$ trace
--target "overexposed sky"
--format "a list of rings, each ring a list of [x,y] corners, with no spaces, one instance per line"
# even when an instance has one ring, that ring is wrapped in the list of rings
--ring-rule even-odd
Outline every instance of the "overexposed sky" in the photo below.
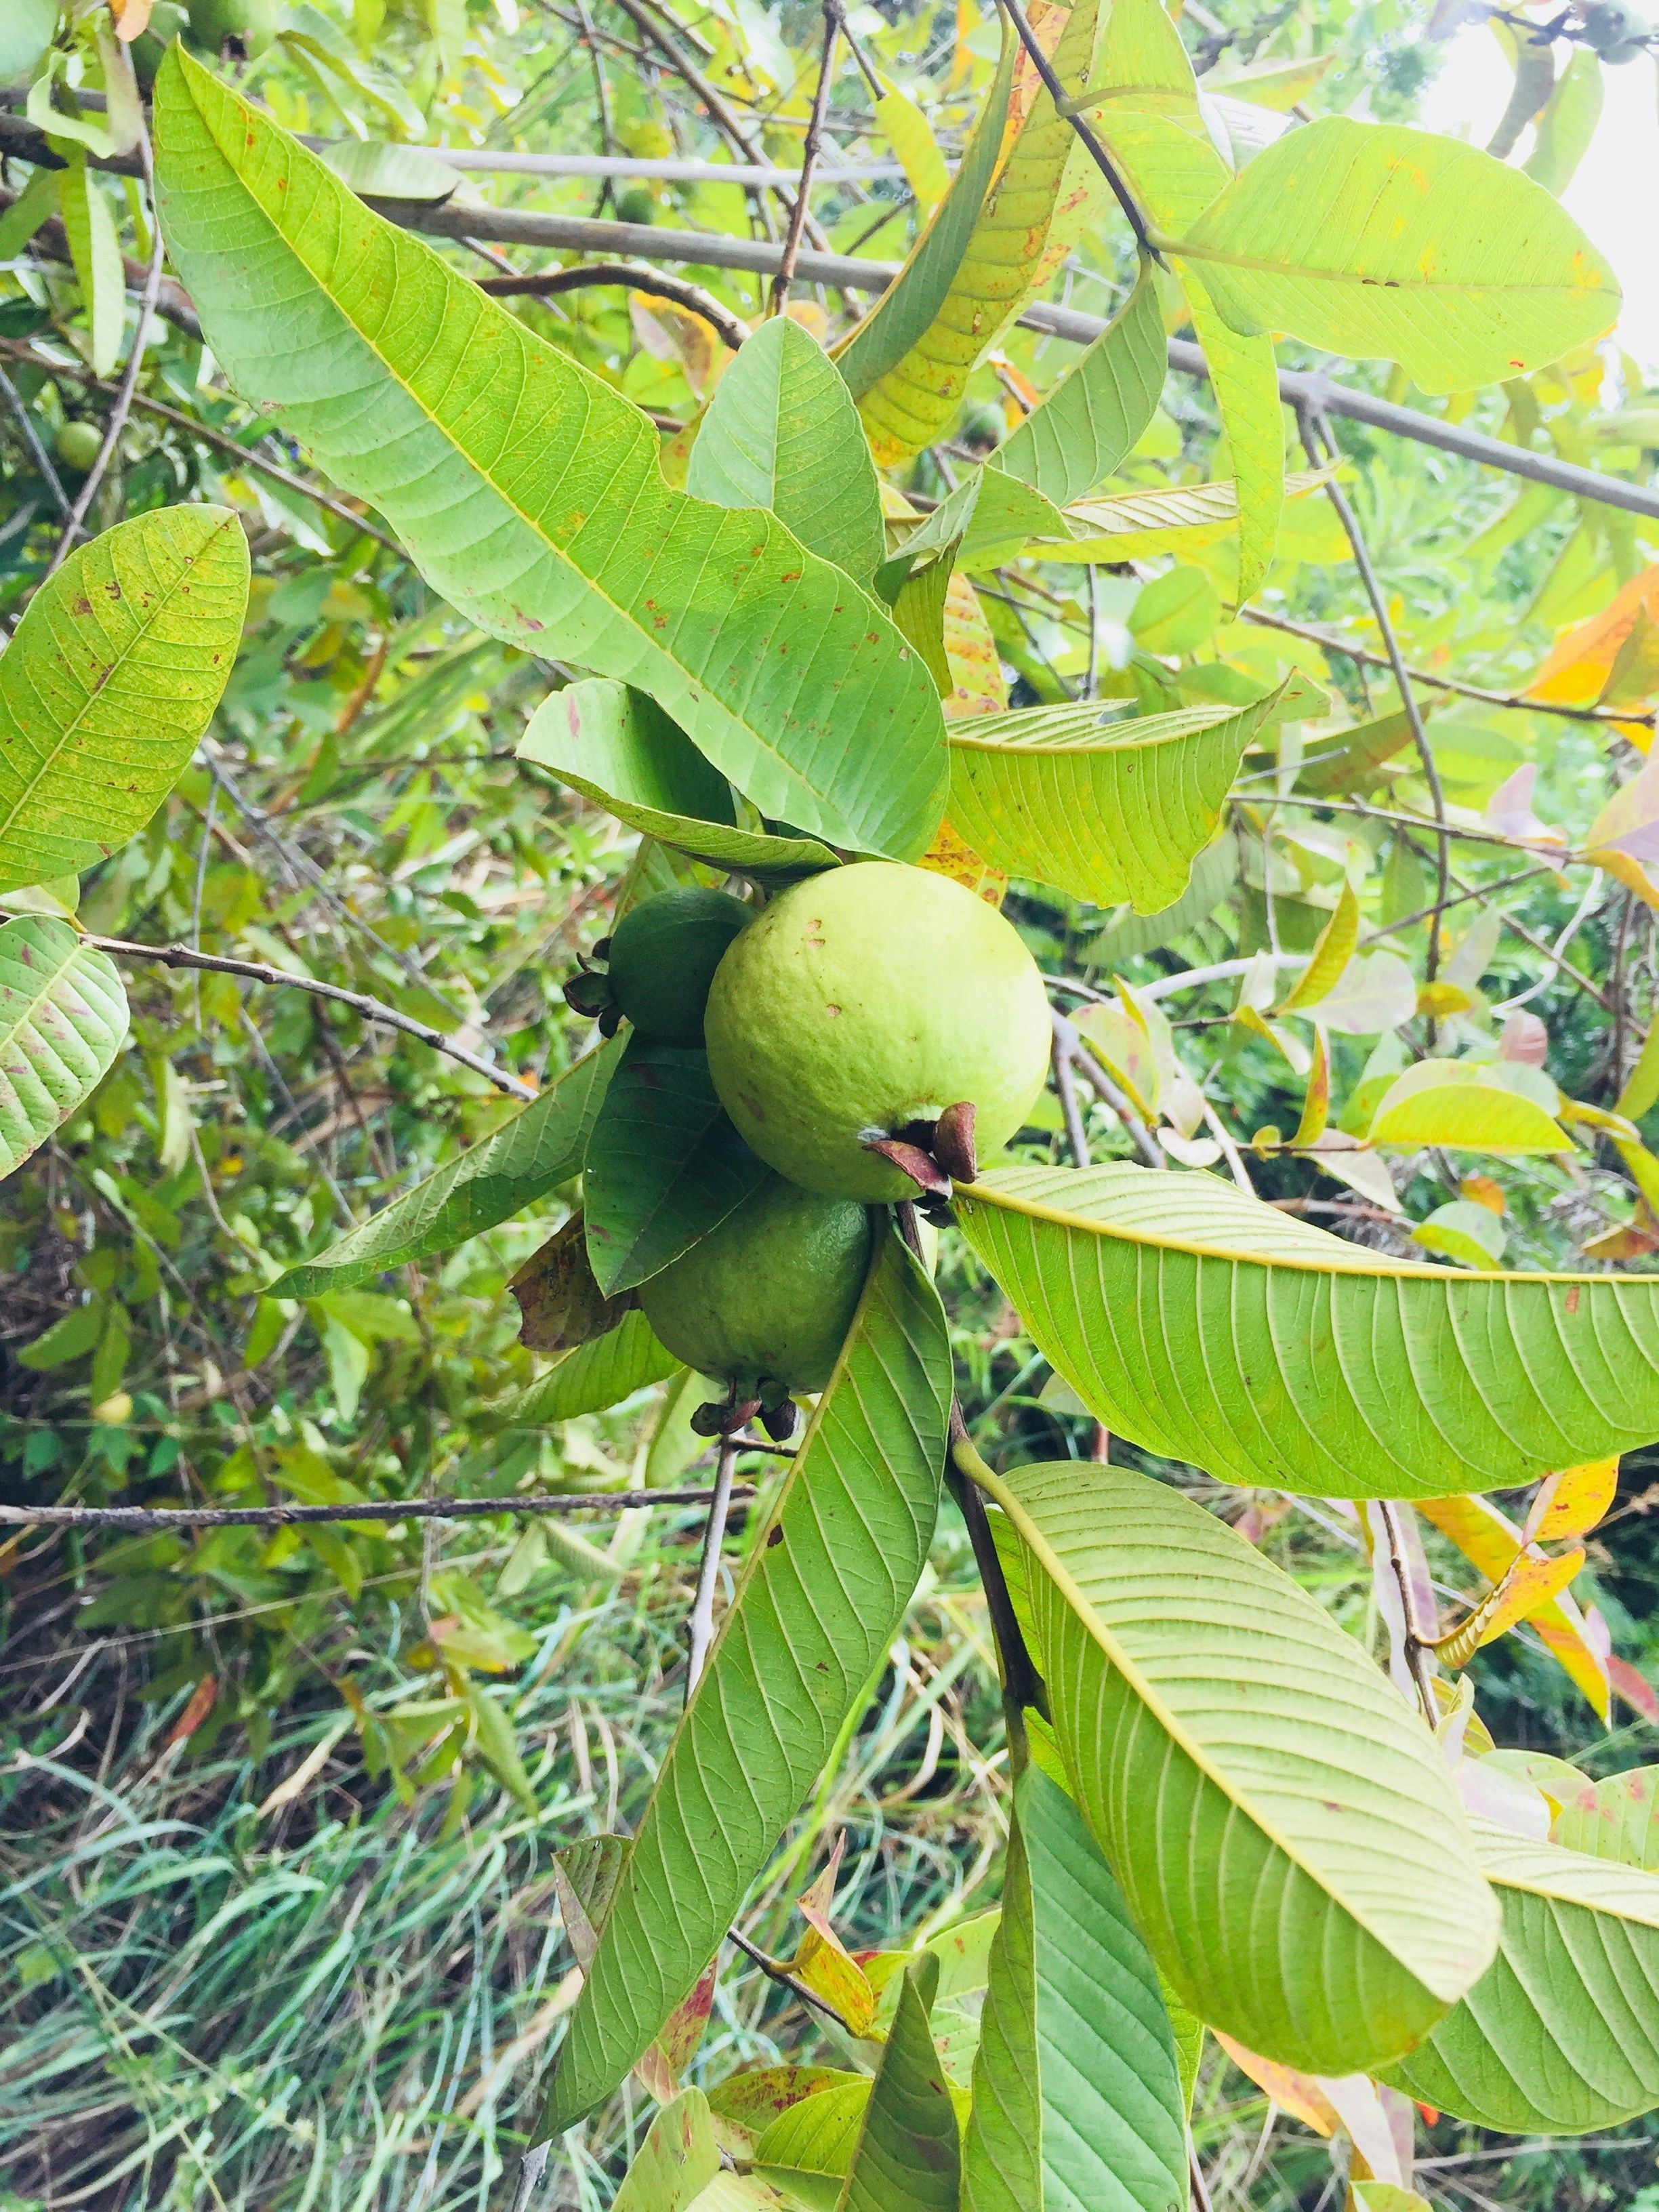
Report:
[[[1651,58],[1603,70],[1606,105],[1593,143],[1563,201],[1613,266],[1626,298],[1618,337],[1649,373],[1659,374],[1659,101]],[[1419,118],[1425,127],[1454,133],[1484,145],[1505,107],[1512,74],[1490,29],[1478,25],[1466,27],[1449,43],[1442,72],[1424,97]],[[1531,142],[1529,131],[1519,148],[1522,159]]]

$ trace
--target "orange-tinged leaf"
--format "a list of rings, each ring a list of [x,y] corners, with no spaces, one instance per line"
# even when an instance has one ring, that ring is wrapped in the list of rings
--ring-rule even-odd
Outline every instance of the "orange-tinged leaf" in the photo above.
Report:
[[[1261,2057],[1213,2028],[1212,2033],[1240,2070],[1263,2089],[1276,2105],[1320,2136],[1328,2138],[1337,2132],[1341,2122],[1316,2077]]]
[[[1584,1534],[1599,1522],[1612,1504],[1617,1488],[1620,1463],[1616,1455],[1565,1470],[1548,1477],[1537,1490],[1522,1535],[1527,1543],[1564,1541]]]
[[[1330,1102],[1330,1063],[1328,1046],[1323,1029],[1316,1026],[1313,1057],[1301,1118],[1291,1141],[1293,1148],[1316,1145],[1328,1127]]]
[[[830,1917],[845,1839],[844,1833],[838,1836],[828,1863],[797,1903],[807,1925],[791,1966],[795,1976],[838,2013],[854,2035],[866,2036],[874,2023],[878,1998],[868,1978],[842,1942]]]
[[[1451,1632],[1433,1643],[1437,1656],[1443,1665],[1453,1669],[1466,1665],[1476,1650],[1492,1643],[1561,1594],[1583,1565],[1586,1555],[1581,1546],[1550,1559],[1525,1553],[1518,1557],[1504,1578]]]
[[[1000,907],[1009,880],[1006,872],[982,859],[957,832],[948,818],[943,820],[931,846],[917,865],[959,883],[994,907]]]
[[[1417,1508],[1494,1584],[1499,1582],[1522,1548],[1521,1528],[1485,1497],[1450,1497],[1417,1502]],[[1587,1621],[1569,1591],[1565,1590],[1540,1607],[1529,1623],[1560,1667],[1606,1723],[1611,1706],[1608,1662],[1592,1638]]]
[[[1650,1722],[1659,1723],[1659,1694],[1639,1671],[1628,1662],[1615,1656],[1608,1656],[1606,1664],[1611,1686],[1625,1702]]]
[[[124,43],[130,44],[137,40],[149,26],[154,0],[110,0],[112,13],[115,21],[117,36]]]
[[[1600,696],[1612,673],[1621,648],[1636,626],[1639,614],[1659,617],[1659,564],[1654,564],[1630,580],[1602,611],[1558,638],[1537,677],[1528,689],[1529,696],[1558,704],[1591,705]]]
[[[959,572],[951,574],[945,598],[943,621],[944,644],[953,688],[944,702],[945,719],[951,720],[1007,710],[1008,692],[994,635],[971,580]]]

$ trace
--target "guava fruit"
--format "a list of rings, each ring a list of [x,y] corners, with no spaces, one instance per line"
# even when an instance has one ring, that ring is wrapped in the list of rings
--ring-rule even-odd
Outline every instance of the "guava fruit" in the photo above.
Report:
[[[233,40],[246,58],[264,52],[272,43],[281,21],[280,0],[189,0],[190,35],[193,43],[216,54]]]
[[[779,895],[723,957],[709,994],[704,1024],[711,1075],[722,1104],[751,1150],[792,1181],[825,1195],[872,1201],[915,1196],[916,1182],[867,1147],[868,1139],[903,1134],[959,1103],[975,1108],[975,1141],[981,1160],[1000,1150],[1018,1131],[1046,1079],[1051,1020],[1040,972],[1014,928],[998,911],[955,881],[927,871],[887,862],[860,862],[816,874]]]
[[[631,909],[618,924],[609,945],[609,978],[612,1001],[641,1036],[665,1043],[698,1047],[702,1042],[704,1008],[714,975],[732,941],[751,923],[753,910],[739,900],[717,890],[690,887],[655,896]]]
[[[88,421],[72,419],[64,423],[54,439],[54,455],[64,468],[78,475],[85,475],[94,465],[101,449],[103,434],[95,424]]]
[[[639,1304],[662,1345],[701,1375],[738,1384],[738,1397],[775,1400],[780,1391],[817,1391],[826,1384],[851,1322],[868,1268],[872,1229],[869,1213],[860,1204],[829,1200],[780,1178],[770,1178],[721,1224],[638,1290]]]

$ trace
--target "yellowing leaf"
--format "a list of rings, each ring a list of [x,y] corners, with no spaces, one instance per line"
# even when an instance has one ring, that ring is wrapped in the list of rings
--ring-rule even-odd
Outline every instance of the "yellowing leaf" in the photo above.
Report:
[[[1255,2054],[1224,2033],[1212,2028],[1212,2033],[1239,2069],[1267,2093],[1274,2104],[1318,2135],[1328,2138],[1336,2134],[1341,2122],[1320,2085],[1319,2078]]]
[[[1043,544],[1041,556],[1045,562],[1115,563],[1197,550],[1233,534],[1238,525],[1238,487],[1234,478],[1224,478],[1206,483],[1113,493],[1073,501],[1064,512],[1076,535],[1072,541]],[[1328,471],[1299,471],[1285,478],[1285,500],[1304,500],[1328,480]]]
[[[1279,1015],[1314,1006],[1334,988],[1346,968],[1357,945],[1359,923],[1358,903],[1352,883],[1345,879],[1336,908],[1319,935],[1306,968],[1275,1011]]]
[[[1301,1116],[1291,1142],[1293,1149],[1314,1146],[1326,1132],[1329,1115],[1330,1097],[1330,1061],[1328,1046],[1322,1030],[1316,1030],[1310,1071]]]
[[[1476,1650],[1491,1643],[1559,1596],[1583,1565],[1586,1555],[1581,1547],[1552,1559],[1520,1553],[1501,1581],[1450,1633],[1434,1641],[1433,1649],[1443,1664],[1454,1669],[1466,1665]]]
[[[1530,697],[1563,704],[1589,705],[1597,700],[1613,668],[1620,652],[1643,612],[1650,618],[1659,617],[1659,563],[1646,568],[1623,586],[1604,609],[1558,638],[1540,672],[1528,689]]]
[[[1540,1072],[1507,1063],[1483,1066],[1462,1061],[1431,1060],[1418,1063],[1398,1078],[1379,1103],[1369,1132],[1373,1145],[1440,1146],[1447,1149],[1517,1153],[1554,1153],[1570,1149],[1570,1141],[1542,1101],[1544,1091],[1554,1096],[1554,1087]]]
[[[1539,1487],[1522,1533],[1526,1543],[1563,1541],[1582,1535],[1594,1528],[1609,1510],[1617,1491],[1620,1462],[1616,1456],[1601,1459],[1551,1475]]]
[[[1479,149],[1438,134],[1329,114],[1283,137],[1242,169],[1180,240],[1229,325],[1244,335],[1277,330],[1345,355],[1396,359],[1426,392],[1461,392],[1540,366],[1598,337],[1615,320],[1620,300],[1612,271],[1571,218],[1542,187]]]
[[[1417,1501],[1418,1508],[1492,1583],[1499,1583],[1522,1548],[1521,1529],[1484,1497],[1462,1496]],[[1604,1722],[1608,1718],[1611,1700],[1606,1658],[1590,1640],[1584,1617],[1569,1592],[1564,1591],[1539,1607],[1530,1624],[1558,1662]]]
[[[949,187],[950,176],[926,115],[905,94],[890,84],[874,104],[877,125],[887,136],[923,216],[930,216]]]

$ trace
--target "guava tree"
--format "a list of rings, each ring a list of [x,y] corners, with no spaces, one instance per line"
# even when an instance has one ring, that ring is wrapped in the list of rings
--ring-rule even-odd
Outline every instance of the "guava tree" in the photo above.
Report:
[[[1326,497],[1352,526],[1313,378],[1299,388],[1309,470],[1289,477],[1274,338],[1399,367],[1429,394],[1519,381],[1601,336],[1619,305],[1607,268],[1543,185],[1461,143],[1331,114],[1239,160],[1158,0],[1024,13],[1009,0],[1008,37],[957,172],[892,284],[832,349],[781,311],[745,332],[698,419],[665,450],[643,412],[381,213],[261,107],[174,46],[154,83],[155,166],[165,246],[224,373],[350,495],[372,506],[451,606],[559,670],[519,750],[640,836],[615,924],[566,992],[599,1030],[592,1048],[488,1141],[265,1287],[271,1300],[341,1294],[501,1221],[580,1174],[583,1206],[516,1280],[527,1343],[561,1356],[502,1418],[552,1423],[666,1381],[668,1412],[720,1445],[680,1723],[635,1833],[580,1845],[560,1867],[565,1926],[585,1974],[521,2185],[528,2203],[552,2145],[634,2076],[662,2106],[623,2193],[638,2208],[1176,2206],[1190,2191],[1187,2106],[1206,2030],[1281,2097],[1335,2116],[1363,2212],[1410,2207],[1409,2100],[1499,2130],[1583,2133],[1659,2106],[1659,1881],[1644,1829],[1482,1741],[1458,1674],[1479,1644],[1533,1616],[1587,1665],[1595,1635],[1566,1593],[1623,1452],[1659,1439],[1659,1282],[1644,1274],[1502,1273],[1470,1197],[1419,1241],[1462,1266],[1384,1255],[1260,1200],[1151,996],[1047,975],[1002,905],[1010,879],[1152,916],[1176,906],[1215,855],[1231,791],[1295,769],[1328,698],[1302,671],[1178,684],[1152,657],[1122,692],[1009,709],[975,574],[1018,556],[1121,566],[1231,534],[1237,608],[1261,589],[1286,502]],[[948,1491],[971,1534],[995,1639],[1015,1780],[1003,1907],[975,1931],[870,1959],[846,1954],[817,1884],[792,1978],[841,2030],[849,2062],[684,2088],[727,1931],[886,1661]],[[94,540],[39,592],[0,666],[21,750],[0,761],[7,887],[59,881],[149,817],[207,723],[246,592],[240,536],[204,508],[165,511]],[[1358,896],[1345,879],[1314,942],[1267,945],[1243,960],[1238,1018],[1306,1075],[1298,1127],[1257,1134],[1257,1155],[1309,1161],[1376,1201],[1389,1146],[1557,1154],[1577,1127],[1607,1134],[1644,1197],[1659,1189],[1636,1119],[1566,1097],[1527,1050],[1480,1058],[1437,1048],[1478,980],[1442,960],[1448,817],[1438,809],[1439,889],[1420,979],[1389,948],[1360,951]],[[6,923],[7,1164],[21,1160],[89,1094],[121,1041],[110,957],[46,912]],[[1115,225],[1135,257],[1119,313],[928,508],[884,478],[950,427],[971,374],[1073,249]],[[1099,1431],[1097,1457],[993,1469],[962,1421],[934,1263],[939,1234],[960,1237]],[[1391,1607],[1393,1679],[1285,1574],[1173,1486],[1110,1462],[1112,1437],[1246,1488],[1353,1502]],[[1191,326],[1213,385],[1232,473],[1206,486],[1091,498],[1143,439],[1165,387],[1167,334]],[[1331,1124],[1331,1037],[1396,1028],[1354,1007],[1404,992],[1425,1027],[1416,1062],[1367,1066],[1363,1112]],[[1492,1568],[1492,1594],[1443,1636],[1430,1623],[1413,1506]],[[726,1510],[738,1463],[776,1466],[726,1608],[714,1619]],[[1071,1086],[1085,1063],[1152,1164],[1089,1163]],[[1316,771],[1414,745],[1437,799],[1434,761],[1395,653],[1402,728],[1356,723]],[[1000,1165],[1054,1071],[1073,1164]],[[117,670],[167,708],[148,752],[102,726]],[[1645,863],[1646,794],[1601,829],[1607,870]],[[1194,571],[1176,569],[1159,616],[1176,659]],[[1538,1484],[1524,1529],[1480,1501]]]

